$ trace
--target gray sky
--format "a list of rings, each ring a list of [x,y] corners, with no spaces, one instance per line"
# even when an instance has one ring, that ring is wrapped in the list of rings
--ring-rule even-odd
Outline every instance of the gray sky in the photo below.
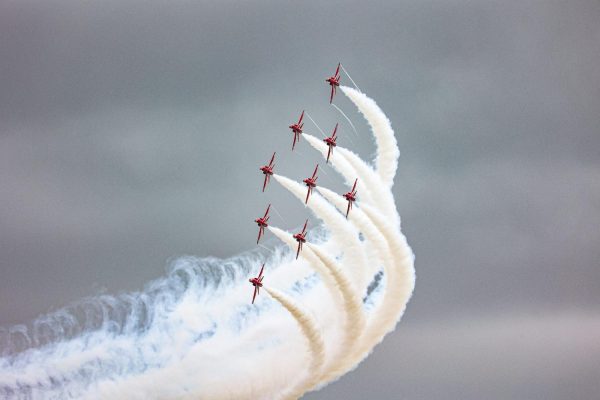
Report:
[[[481,2],[467,1],[281,2],[23,1],[0,2],[0,307],[0,325],[19,323],[93,293],[138,289],[163,273],[167,260],[184,254],[227,256],[253,248],[256,230],[252,221],[270,201],[286,219],[274,222],[287,229],[302,223],[305,210],[275,184],[263,196],[258,168],[276,150],[284,154],[277,168],[292,179],[307,176],[319,157],[304,144],[292,155],[288,126],[305,107],[327,132],[339,120],[342,126],[339,142],[367,157],[374,152],[363,123],[341,95],[338,102],[363,133],[358,139],[327,104],[328,90],[323,80],[341,60],[360,87],[381,105],[395,126],[402,153],[394,190],[406,233],[416,255],[417,282],[414,296],[400,325],[357,370],[308,399],[591,399],[600,391],[600,306],[600,69],[600,4],[596,1],[541,1]],[[334,173],[320,177],[328,186],[341,187]]]

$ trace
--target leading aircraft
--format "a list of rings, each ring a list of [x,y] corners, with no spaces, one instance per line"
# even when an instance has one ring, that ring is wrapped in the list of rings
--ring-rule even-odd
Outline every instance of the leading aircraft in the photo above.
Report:
[[[258,276],[254,278],[249,279],[249,281],[254,287],[254,292],[252,300],[252,305],[254,302],[256,297],[259,293],[259,289],[263,286],[262,281],[264,277],[262,274],[264,269],[265,264],[263,263],[260,271]]]
[[[340,76],[339,72],[341,63],[338,63],[338,65],[336,71],[334,75],[326,79],[325,81],[328,82],[331,87],[330,104],[332,103],[332,100],[337,88],[340,84],[339,82],[340,80]]]
[[[302,246],[306,241],[305,237],[308,220],[309,219],[307,219],[304,225],[302,232],[293,235],[293,238],[298,242],[298,246],[296,258],[297,259],[301,250],[302,250]]]

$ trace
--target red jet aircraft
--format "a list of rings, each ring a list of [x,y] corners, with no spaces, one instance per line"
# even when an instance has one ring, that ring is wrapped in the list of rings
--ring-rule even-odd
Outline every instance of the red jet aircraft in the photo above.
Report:
[[[264,277],[262,274],[264,269],[265,264],[263,262],[263,264],[260,271],[258,276],[254,278],[249,279],[249,281],[254,287],[254,292],[252,300],[252,305],[254,302],[256,297],[259,293],[259,289],[263,286],[262,281]]]
[[[326,162],[328,163],[328,162],[333,151],[333,147],[336,147],[337,143],[336,142],[337,138],[336,134],[338,126],[337,122],[332,135],[333,136],[328,137],[323,140],[327,145],[329,148]]]
[[[257,242],[258,245],[260,239],[264,234],[264,230],[268,225],[268,221],[270,217],[268,215],[270,208],[271,204],[269,204],[263,217],[259,217],[253,221],[258,224],[259,230]]]
[[[303,181],[306,185],[308,189],[307,194],[305,201],[305,205],[307,202],[311,193],[313,188],[316,187],[316,180],[319,178],[316,176],[318,168],[319,165],[317,164],[313,173],[311,177],[309,178],[304,179]]]
[[[343,196],[348,202],[346,217],[347,219],[350,210],[351,210],[353,202],[357,199],[356,198],[357,190],[356,192],[357,179],[356,179],[351,191],[347,192],[348,193],[343,194]]]
[[[300,134],[303,133],[303,122],[302,122],[304,114],[304,110],[303,110],[300,117],[298,122],[289,126],[289,127],[292,131],[294,135],[292,150],[294,150],[295,145],[298,140],[299,142],[300,136]]]
[[[274,160],[276,153],[274,152],[270,161],[268,165],[265,165],[259,168],[265,176],[264,179],[263,187],[262,191],[264,192],[266,185],[270,182],[270,178],[273,173],[274,164]]]
[[[334,75],[326,79],[326,83],[327,81],[331,87],[330,103],[332,103],[332,100],[338,86],[339,86],[340,76],[339,72],[340,68],[340,64],[339,62],[336,71]]]
[[[308,220],[306,220],[303,229],[301,233],[294,234],[293,237],[298,243],[298,246],[296,258],[297,259],[301,250],[302,250],[302,246],[306,241],[305,237]]]

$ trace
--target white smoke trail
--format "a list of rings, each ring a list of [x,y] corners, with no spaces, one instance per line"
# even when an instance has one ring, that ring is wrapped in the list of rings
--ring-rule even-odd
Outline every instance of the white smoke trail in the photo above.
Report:
[[[373,210],[369,215],[372,221],[378,223],[378,227],[384,230],[389,246],[394,248],[397,259],[396,265],[389,265],[385,268],[387,281],[382,303],[376,312],[374,321],[370,324],[366,336],[369,340],[364,342],[360,351],[367,351],[382,339],[384,335],[392,329],[400,318],[414,288],[414,270],[412,266],[414,258],[403,236],[395,234],[393,229],[388,229],[384,218],[377,219],[377,212]],[[389,120],[373,100],[357,90],[341,86],[342,90],[354,103],[367,120],[375,137],[377,149],[377,155],[375,160],[376,170],[383,183],[391,188],[396,171],[399,152],[396,139]],[[374,171],[352,152],[346,149],[337,148],[339,155],[349,163],[360,178],[366,182],[372,188],[370,193],[378,199],[378,203],[369,202],[373,207],[383,211],[388,219],[393,216],[394,225],[399,226],[400,221],[391,192],[382,188],[383,185],[378,185],[374,176]],[[324,154],[321,144],[309,139],[310,144]],[[393,306],[399,303],[400,307]],[[403,243],[404,247],[397,244]],[[408,263],[402,263],[408,259]],[[345,176],[347,182],[349,177]]]
[[[345,159],[351,165],[359,179],[368,190],[371,195],[376,201],[368,201],[368,203],[379,210],[389,218],[393,220],[395,225],[399,226],[400,220],[395,204],[394,198],[391,190],[384,187],[377,173],[355,153],[343,147],[336,147],[338,158]]]
[[[348,149],[337,147],[330,161],[349,186],[359,178],[359,201],[346,220],[327,201],[344,213],[346,203],[340,196],[320,186],[307,204],[332,235],[324,235],[321,228],[313,229],[299,260],[294,259],[296,242],[287,232],[270,227],[271,231],[294,250],[290,252],[276,246],[267,261],[258,252],[244,254],[227,260],[184,257],[175,261],[166,277],[152,282],[141,292],[91,298],[39,319],[28,325],[0,329],[0,399],[97,399],[101,400],[172,399],[260,399],[295,398],[340,376],[357,365],[398,322],[414,287],[413,255],[400,231],[399,216],[390,190],[397,167],[398,149],[389,122],[373,101],[354,89],[342,88],[371,124],[377,147],[376,171]],[[268,285],[283,288],[273,296],[284,308],[262,295],[250,306],[251,291],[247,279],[266,261]],[[385,283],[361,299],[367,277],[383,267]],[[275,177],[297,197],[302,191],[300,185],[283,177]],[[327,146],[311,135],[305,135],[310,144],[325,156]],[[307,343],[310,350],[310,361],[301,350]],[[301,328],[290,319],[290,313]],[[339,351],[346,345],[346,354]]]
[[[354,355],[349,364],[353,366],[365,357],[368,353],[398,321],[404,308],[403,307],[407,300],[405,290],[398,290],[406,285],[414,285],[414,280],[406,279],[406,275],[401,273],[398,266],[396,249],[391,247],[389,240],[367,214],[363,213],[361,206],[353,208],[351,212],[352,219],[367,238],[369,244],[374,245],[374,251],[383,258],[383,268],[386,280],[386,285],[382,300],[372,314],[365,332],[360,343],[355,349]],[[345,212],[345,205],[338,195],[330,190],[323,187],[317,187],[318,191],[338,208],[341,212]],[[346,369],[341,369],[330,374],[335,378],[348,371]]]
[[[327,382],[339,376],[339,371],[346,371],[352,368],[356,364],[354,355],[357,344],[361,340],[364,333],[366,320],[362,303],[359,297],[349,292],[345,305],[348,318],[346,327],[347,335],[341,343],[339,347],[336,359],[325,371],[321,379],[323,382]],[[344,275],[338,263],[333,259],[322,249],[318,246],[307,243],[307,247],[316,254],[323,263],[332,271],[343,279]],[[345,288],[350,288],[349,282],[344,282],[339,285]]]
[[[344,179],[346,185],[352,186],[358,175],[356,171],[350,163],[343,157],[337,156],[338,145],[329,159],[334,169],[340,173]],[[327,156],[328,148],[326,144],[312,135],[306,134],[305,138],[310,145],[322,154],[325,159]],[[375,200],[367,188],[365,187],[360,194],[363,199],[375,205]]]
[[[355,89],[344,86],[339,86],[342,91],[358,108],[370,125],[377,145],[377,155],[375,160],[375,164],[378,174],[387,186],[391,187],[397,170],[398,160],[400,154],[391,124],[387,117],[378,106],[375,101],[368,97],[363,93]]]
[[[381,312],[380,323],[375,323],[370,325],[365,336],[369,338],[369,342],[363,342],[360,351],[367,352],[383,339],[386,334],[393,330],[402,316],[414,289],[415,282],[414,255],[408,245],[405,237],[398,230],[391,226],[379,212],[366,205],[363,208],[365,212],[371,219],[384,235],[388,244],[392,251],[395,262],[391,269],[393,272],[388,278],[384,295],[384,303],[388,303],[389,307],[380,307]]]
[[[369,261],[366,265],[378,266],[389,265],[393,262],[391,255],[391,251],[387,245],[385,238],[369,218],[363,212],[361,208],[353,208],[348,217],[356,225],[359,230],[365,237],[365,242],[368,244],[367,249],[369,256]],[[315,187],[321,195],[337,208],[340,212],[345,213],[347,204],[345,200],[338,194],[322,186]]]
[[[280,175],[274,174],[273,178],[292,194],[314,213],[318,218],[322,220],[327,227],[331,232],[334,240],[344,243],[344,263],[354,279],[358,294],[363,293],[366,286],[367,271],[364,267],[367,263],[364,247],[358,239],[358,231],[341,216],[337,213],[335,208],[318,195],[312,195],[308,203],[304,204],[305,196],[307,189],[297,182]]]
[[[319,258],[326,266],[329,271],[335,276],[338,283],[344,294],[345,307],[349,315],[348,320],[347,327],[349,339],[340,346],[346,352],[348,347],[361,336],[365,323],[365,315],[361,299],[356,293],[356,291],[352,291],[352,284],[347,278],[340,264],[328,254],[328,252],[319,246],[307,242],[306,246],[319,257]]]
[[[353,345],[354,341],[357,340],[356,329],[361,332],[364,325],[364,316],[360,302],[360,298],[357,294],[355,289],[339,265],[334,262],[327,263],[330,259],[323,260],[313,249],[307,242],[300,254],[309,261],[311,266],[320,274],[332,294],[337,292],[341,298],[341,303],[339,309],[342,310],[344,323],[341,340],[337,337],[333,346],[342,349],[347,348]],[[270,230],[293,250],[295,250],[297,244],[293,238],[292,235],[275,227],[269,227]],[[338,363],[337,356],[335,353],[328,362]]]
[[[373,171],[367,164],[354,153],[344,148],[337,148],[339,155],[348,162],[357,174],[371,189],[370,193],[378,199],[378,203],[368,202],[373,207],[382,211],[388,219],[392,216],[395,223],[399,226],[399,218],[391,191],[383,189],[383,185],[377,183],[377,178],[373,175],[378,174],[384,184],[391,188],[397,168],[397,161],[400,153],[397,146],[397,142],[389,120],[373,100],[357,90],[342,86],[341,88],[345,95],[349,97],[369,122],[376,141],[377,155],[375,162],[377,172]],[[370,325],[372,332],[365,337],[381,337],[391,329],[402,315],[403,309],[394,311],[393,303],[406,304],[410,296],[406,297],[406,292],[412,293],[414,285],[414,271],[411,258],[411,265],[408,269],[397,266],[386,273],[388,287],[384,294],[384,300],[382,305],[378,310],[380,323],[374,323]],[[394,236],[394,230],[386,229],[388,245],[400,243],[405,243],[404,247],[400,249],[395,247],[396,253],[403,260],[407,257],[412,257],[412,253],[403,237]],[[373,222],[379,222],[378,228],[385,229],[388,224],[382,225],[384,218],[377,219],[377,213],[373,210],[369,215]],[[322,145],[313,140],[308,142],[323,153]],[[331,192],[327,193],[330,201],[336,201]],[[400,285],[407,284],[403,291]],[[324,190],[320,190],[321,194],[326,194]],[[341,205],[338,201],[337,208]]]
[[[363,213],[359,207],[352,212],[352,218],[362,232],[366,235],[368,244],[372,244],[379,260],[385,257],[383,262],[384,270],[391,285],[397,285],[396,272],[392,270],[393,260],[390,256],[390,249],[385,246],[386,240],[369,219]],[[307,205],[309,206],[332,232],[342,236],[342,240],[350,242],[356,239],[356,231],[344,232],[343,227],[349,225],[343,216],[338,213],[318,195],[314,193]],[[349,317],[347,329],[350,338],[357,340],[361,337],[364,318],[362,307],[357,305],[358,299],[345,303]],[[344,342],[342,346],[348,356],[341,360],[324,375],[324,381],[328,381],[351,368],[357,362],[356,358],[364,356],[362,351],[357,351],[358,357],[353,357],[356,346],[352,343]],[[385,324],[389,308],[395,309],[395,304],[398,300],[398,296],[394,296],[395,291],[386,291],[381,305],[373,317],[373,325],[378,326]],[[302,185],[285,177],[276,174],[272,176],[303,203],[306,190]],[[325,194],[328,200],[343,211],[346,205],[340,196],[325,188],[317,186],[317,190]],[[367,263],[364,258],[355,266],[353,255],[342,258],[345,264],[347,259],[352,264],[351,271],[363,275],[363,271],[356,271],[359,267],[375,266],[379,265]],[[331,266],[333,261],[315,246],[311,246],[323,262]],[[295,245],[293,241],[288,238],[288,242]],[[357,347],[363,349],[364,344]],[[365,343],[372,343],[368,339]],[[340,276],[344,278],[340,270]]]
[[[393,219],[395,224],[399,224],[399,217],[395,205],[393,195],[389,189],[382,185],[379,177],[375,171],[370,167],[357,155],[351,151],[338,145],[330,159],[332,165],[344,178],[347,185],[351,186],[356,178],[363,184],[360,193],[363,200],[368,203],[381,210],[384,214]],[[327,153],[328,149],[327,145],[313,136],[309,135],[305,135],[307,142],[325,157]]]
[[[325,361],[325,346],[321,331],[316,321],[309,312],[290,297],[275,289],[267,286],[262,287],[278,302],[284,307],[295,320],[301,329],[306,340],[310,351],[310,364],[307,370],[308,376],[306,380],[288,393],[284,394],[284,398],[294,399],[298,398],[308,390],[316,385],[320,380],[321,370]]]
[[[404,273],[407,268],[398,267],[388,255],[383,265],[386,281],[386,287],[381,304],[376,310],[371,320],[364,340],[359,347],[355,358],[351,358],[351,366],[366,356],[366,352],[382,340],[383,336],[393,328],[402,315],[404,307],[409,298],[406,293],[411,293],[414,286],[414,274]],[[380,204],[388,204],[388,212],[393,210],[392,215],[397,215],[391,194],[386,193],[380,189],[379,178],[358,156],[342,148],[341,159],[350,160],[349,164],[361,173],[357,174],[367,183],[367,187],[379,194]],[[381,235],[377,235],[373,222],[369,223],[359,208],[353,210],[353,217],[360,222],[360,228],[372,236],[380,236],[375,240],[368,242],[379,244],[386,241]],[[307,141],[324,155],[327,147],[317,139],[311,136],[307,136]],[[329,200],[339,207],[341,198],[326,189],[316,186],[320,193],[327,193]],[[340,168],[340,164],[345,166],[344,161],[332,164],[337,170],[341,170],[347,181],[351,179],[350,168]],[[327,376],[326,381],[347,371],[345,367],[333,368]],[[389,248],[378,246],[377,251],[380,256],[390,254]],[[296,195],[302,201],[303,190],[299,183],[295,189]],[[407,245],[402,253],[411,252]],[[394,219],[395,223],[400,220]],[[390,237],[387,241],[389,245]]]
[[[343,348],[348,356],[335,365],[323,378],[326,382],[346,372],[360,359],[366,356],[363,348],[371,348],[380,341],[383,336],[374,331],[383,325],[383,331],[385,335],[392,319],[395,323],[397,305],[403,304],[403,293],[396,290],[385,290],[382,302],[372,318],[369,330],[366,335],[367,339],[357,347],[361,349],[354,353],[355,347],[353,343],[344,343]],[[353,220],[368,239],[369,246],[372,242],[379,257],[385,257],[384,269],[389,285],[393,287],[401,286],[403,276],[399,275],[394,268],[394,262],[390,252],[390,248],[385,246],[386,240],[369,218],[365,216],[360,208],[352,209],[352,216]],[[345,222],[344,218],[338,213],[332,214],[332,210],[328,210],[322,199],[315,193],[311,198],[308,205],[325,223],[331,229],[336,228],[340,221],[335,221],[335,214]],[[273,175],[277,181],[303,202],[306,189],[300,184],[282,176]],[[323,187],[317,185],[317,190],[325,195],[328,200],[343,212],[346,206],[342,199],[342,197]],[[363,316],[362,307],[357,309],[356,304],[346,303],[346,307],[348,315],[349,332],[360,323],[352,316]],[[351,337],[355,339],[359,338],[362,332],[353,331]],[[320,252],[321,261],[325,262],[325,254]],[[378,181],[378,177],[372,175],[371,179]],[[351,236],[344,235],[344,239],[352,238],[352,233]],[[372,180],[366,182],[368,186],[372,185]],[[292,240],[287,239],[290,243],[295,244]],[[369,264],[364,263],[363,267]]]

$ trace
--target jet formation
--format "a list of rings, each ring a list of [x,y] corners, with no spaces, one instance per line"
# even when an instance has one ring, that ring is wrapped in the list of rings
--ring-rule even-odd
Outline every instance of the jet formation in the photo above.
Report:
[[[274,152],[268,164],[260,167],[259,169],[264,176],[262,188],[262,193],[266,189],[274,172],[276,152]],[[304,131],[304,124],[303,120],[305,112],[303,109],[297,122],[289,125],[293,135],[292,152],[300,139],[301,135]],[[329,103],[331,104],[340,84],[340,64],[339,62],[334,75],[325,80],[330,86],[330,96]],[[265,233],[265,228],[268,227],[269,213],[272,204],[269,204],[263,216],[253,220],[259,227],[257,245]],[[307,192],[305,203],[307,204],[313,189],[317,186],[318,172],[319,165],[317,164],[311,176],[303,180],[307,188]],[[254,288],[252,303],[253,304],[263,285],[264,272],[265,264],[263,264],[257,277],[249,279]],[[328,153],[326,159],[327,164],[333,154],[333,148],[337,146],[337,135],[338,125],[337,122],[331,136],[323,139],[328,147]],[[358,179],[356,179],[352,188],[350,191],[342,195],[348,203],[346,214],[347,219],[354,202],[356,201]],[[298,243],[296,258],[297,260],[302,250],[302,247],[306,240],[308,222],[307,218],[301,232],[294,234],[293,237]]]

